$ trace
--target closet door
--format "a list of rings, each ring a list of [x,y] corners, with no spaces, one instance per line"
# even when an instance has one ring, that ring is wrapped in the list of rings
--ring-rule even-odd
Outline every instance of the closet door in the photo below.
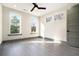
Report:
[[[70,45],[77,47],[79,47],[79,5],[75,5],[77,6],[74,6],[70,9],[68,10],[67,17],[67,40]]]

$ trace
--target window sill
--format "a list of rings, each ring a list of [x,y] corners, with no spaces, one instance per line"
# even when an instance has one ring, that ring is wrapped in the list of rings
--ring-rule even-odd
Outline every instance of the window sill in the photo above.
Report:
[[[38,34],[36,32],[32,32],[29,34]]]
[[[21,35],[23,34],[8,34],[8,36],[16,36]]]

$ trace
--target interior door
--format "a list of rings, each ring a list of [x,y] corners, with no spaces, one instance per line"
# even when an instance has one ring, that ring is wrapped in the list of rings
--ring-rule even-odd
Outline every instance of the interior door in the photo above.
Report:
[[[79,47],[79,4],[72,7],[72,8],[68,10],[67,17],[67,40],[70,45],[77,47]]]

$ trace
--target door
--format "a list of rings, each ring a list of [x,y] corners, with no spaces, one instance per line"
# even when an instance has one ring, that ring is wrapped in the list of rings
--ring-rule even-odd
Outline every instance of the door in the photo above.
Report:
[[[72,7],[72,8],[68,10],[67,17],[67,40],[69,44],[75,47],[79,47],[79,4]]]

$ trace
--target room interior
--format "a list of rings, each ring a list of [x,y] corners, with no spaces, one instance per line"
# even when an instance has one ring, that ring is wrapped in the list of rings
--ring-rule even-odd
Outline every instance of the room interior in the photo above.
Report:
[[[46,55],[44,56],[49,55],[49,56],[56,55],[79,55],[78,51],[79,48],[72,47],[74,44],[77,47],[79,47],[77,43],[76,45],[76,41],[73,45],[71,41],[68,41],[67,36],[69,31],[67,27],[68,27],[68,21],[67,23],[68,19],[68,14],[69,16],[68,11],[74,6],[78,4],[72,3],[3,3],[1,4],[0,5],[0,46],[1,44],[0,49],[0,53],[1,51],[0,55],[17,56],[19,55],[24,56],[29,55],[31,56],[36,55],[40,56],[38,55]],[[38,50],[39,48],[40,50],[40,51]],[[77,41],[78,43],[78,40]],[[69,44],[70,43],[72,44]],[[32,46],[33,45],[35,46]],[[65,51],[66,50],[68,51]],[[68,53],[69,52],[71,53]]]

